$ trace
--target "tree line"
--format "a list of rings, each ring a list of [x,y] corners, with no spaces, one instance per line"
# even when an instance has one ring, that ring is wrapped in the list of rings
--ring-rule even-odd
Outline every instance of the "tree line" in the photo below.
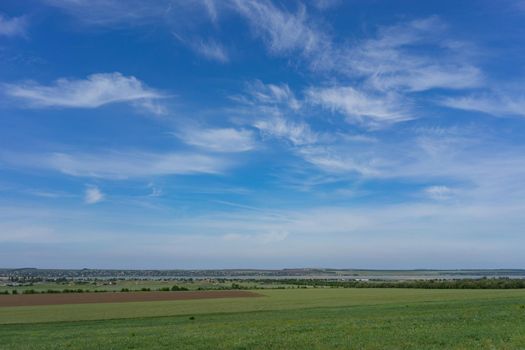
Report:
[[[525,279],[510,279],[502,278],[494,279],[482,278],[480,279],[465,279],[443,280],[438,279],[424,280],[390,281],[362,281],[356,280],[342,281],[315,279],[292,279],[264,280],[268,283],[272,283],[301,286],[324,287],[345,288],[410,288],[433,289],[520,289],[525,288]]]

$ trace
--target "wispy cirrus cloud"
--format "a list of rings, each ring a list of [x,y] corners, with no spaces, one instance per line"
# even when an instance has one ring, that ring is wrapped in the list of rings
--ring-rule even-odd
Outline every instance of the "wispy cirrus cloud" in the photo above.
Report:
[[[408,102],[399,95],[394,93],[390,93],[378,95],[368,94],[349,86],[343,87],[312,88],[307,91],[308,98],[311,103],[316,104],[333,111],[341,113],[346,116],[349,122],[362,124],[373,127],[383,126],[384,125],[414,119],[407,106]]]
[[[211,61],[215,61],[221,63],[228,63],[230,60],[229,54],[227,48],[221,43],[216,40],[210,38],[206,39],[195,37],[189,39],[180,34],[173,32],[173,36],[184,45],[190,48],[194,52],[198,55],[206,59]]]
[[[196,24],[187,24],[188,18],[203,18],[196,15],[205,12],[212,23],[216,22],[221,12],[233,12],[245,19],[255,36],[262,40],[270,54],[298,58],[313,72],[337,72],[346,78],[364,80],[369,86],[379,90],[402,90],[408,92],[425,91],[438,88],[459,89],[478,87],[484,84],[484,76],[480,69],[472,62],[470,52],[476,51],[470,43],[451,38],[446,23],[436,16],[426,17],[378,27],[375,33],[359,40],[335,40],[328,26],[313,14],[309,14],[307,6],[299,2],[294,9],[268,0],[228,0],[223,2],[203,1],[179,1],[161,0],[146,4],[136,0],[129,2],[119,0],[93,1],[47,0],[48,4],[58,7],[88,23],[96,25],[134,24],[160,21],[172,30],[184,32],[189,28],[192,33]],[[208,59],[224,63],[229,61],[227,50],[217,40],[183,40],[196,53]],[[338,1],[314,1],[313,6],[321,9],[336,5]],[[419,50],[422,46],[432,50]],[[181,35],[174,35],[180,40]]]
[[[5,164],[19,168],[36,169],[59,172],[71,176],[116,179],[122,179],[172,175],[195,174],[220,174],[231,165],[231,161],[221,157],[195,153],[170,152],[165,153],[127,152],[107,151],[98,153],[4,153],[0,155],[0,160]]]
[[[447,26],[439,17],[433,16],[392,25],[380,27],[375,37],[362,39],[354,45],[344,48],[338,55],[337,61],[342,70],[348,75],[364,77],[369,85],[379,90],[401,90],[409,92],[425,91],[437,88],[454,89],[461,89],[481,86],[484,82],[482,73],[476,66],[471,63],[468,52],[474,51],[469,43],[453,40],[446,34]],[[432,50],[420,50],[422,46],[432,47]]]
[[[360,139],[344,134],[329,132],[317,132],[299,115],[314,112],[311,106],[319,104],[328,109],[336,109],[339,113],[348,114],[347,118],[354,117],[350,121],[355,122],[362,116],[356,113],[370,113],[373,109],[372,102],[377,103],[374,118],[393,118],[392,122],[396,122],[394,111],[389,111],[385,102],[380,102],[379,99],[373,101],[351,88],[311,88],[305,91],[304,99],[296,98],[295,93],[285,84],[267,84],[257,81],[249,85],[247,95],[235,96],[234,100],[250,107],[248,112],[254,120],[250,125],[258,130],[263,139],[277,139],[286,141],[292,153],[307,163],[316,167],[323,172],[342,174],[372,175],[378,173],[371,162],[359,158],[354,155],[343,154],[340,147],[333,147],[338,143],[348,145],[365,140],[370,140],[365,137]],[[352,105],[353,101],[344,94],[348,91],[361,99]],[[371,122],[367,120],[369,127]],[[401,118],[401,114],[396,117]]]
[[[426,91],[437,88],[460,89],[481,86],[484,82],[483,75],[480,69],[470,62],[468,52],[473,51],[469,43],[452,40],[446,34],[447,26],[441,19],[435,16],[379,27],[376,35],[356,41],[336,42],[327,30],[317,25],[314,19],[308,16],[306,7],[299,5],[297,12],[291,12],[268,1],[234,1],[236,9],[248,22],[255,32],[265,43],[270,53],[291,56],[295,53],[300,53],[300,57],[308,63],[308,67],[313,71],[336,72],[348,78],[365,80],[368,87],[383,91],[400,90],[408,92]],[[431,45],[433,49],[431,54],[418,48]]]
[[[304,122],[297,122],[281,117],[275,117],[258,120],[252,125],[259,130],[262,135],[271,137],[284,139],[290,141],[293,145],[298,146],[315,143],[318,139],[318,135],[314,132],[312,130],[309,125]]]
[[[74,197],[74,195],[73,194],[62,191],[53,191],[37,189],[26,189],[22,191],[22,192],[30,195],[45,198],[55,199],[62,198]]]
[[[47,4],[60,9],[79,20],[84,24],[100,26],[134,26],[161,22],[167,25],[177,22],[182,22],[191,17],[193,21],[200,19],[203,16],[197,16],[204,10],[211,20],[215,21],[218,17],[217,4],[209,0],[199,0],[195,1],[187,0],[158,0],[146,2],[139,0],[42,0]]]
[[[18,37],[16,36],[22,37],[26,36],[27,32],[27,28],[29,23],[27,17],[22,16],[20,17],[12,17],[10,18],[0,13],[0,36],[9,37]]]
[[[380,174],[379,170],[374,165],[374,159],[361,159],[366,157],[361,157],[343,152],[339,149],[333,147],[329,145],[315,145],[313,146],[304,147],[298,150],[298,153],[309,163],[328,173],[352,175],[357,175],[365,177],[373,177]]]
[[[247,20],[256,35],[262,39],[271,53],[280,54],[299,53],[304,56],[316,55],[326,46],[329,41],[324,32],[315,28],[308,18],[305,5],[299,4],[296,12],[290,12],[284,9],[278,7],[270,1],[265,0],[261,1],[247,0],[234,0],[232,3],[234,10]]]
[[[525,94],[523,94],[512,92],[505,92],[501,91],[497,93],[488,92],[471,95],[445,98],[438,102],[441,104],[448,107],[463,110],[481,112],[495,116],[512,116],[525,117]]]
[[[205,58],[209,60],[216,61],[222,63],[226,63],[230,60],[228,52],[226,48],[221,44],[214,40],[210,39],[208,40],[200,40],[191,45],[192,49],[197,53]]]
[[[296,14],[267,1],[257,2],[235,2],[240,14],[247,19],[257,35],[265,42],[270,53],[305,61],[311,71],[339,75],[324,86],[313,86],[305,91],[306,98],[310,102],[324,107],[330,111],[345,115],[349,122],[369,127],[378,128],[419,117],[412,109],[422,102],[416,93],[437,89],[462,90],[484,86],[485,80],[482,72],[473,62],[470,52],[476,52],[470,43],[451,39],[446,24],[438,17],[430,17],[379,27],[375,34],[356,41],[335,42],[333,38],[308,17],[306,7],[300,7]],[[264,103],[264,96],[279,102],[291,93],[275,94],[264,92],[263,86],[268,91],[272,85],[260,83],[253,88],[258,94],[253,94],[257,103]],[[290,36],[277,35],[284,29],[289,27]],[[295,106],[301,107],[305,102],[295,99]]]
[[[203,39],[198,32],[201,26],[212,25],[216,29],[221,11],[228,2],[220,2],[213,0],[157,0],[145,2],[140,0],[42,0],[47,4],[61,10],[76,19],[79,24],[86,27],[94,27],[110,29],[143,26],[152,26],[159,27],[172,32],[174,37],[199,56],[210,61],[225,63],[230,62],[230,55],[227,48],[218,40],[211,38]]]
[[[105,196],[99,188],[99,187],[92,185],[90,185],[86,187],[85,193],[84,200],[86,204],[95,204],[104,200]]]
[[[49,85],[44,85],[34,82],[10,83],[3,86],[5,94],[26,103],[28,107],[43,108],[53,107],[62,108],[96,108],[113,103],[130,103],[157,114],[163,114],[163,109],[157,101],[166,97],[163,93],[148,87],[141,81],[133,76],[125,76],[120,73],[99,73],[90,75],[85,79],[72,79],[62,78]]]
[[[326,10],[330,9],[335,8],[343,2],[340,0],[313,0],[312,2],[314,7],[315,7],[320,10]]]
[[[45,0],[44,2],[48,4],[64,11],[81,21],[93,25],[112,25],[124,23],[133,23],[136,25],[162,17],[168,8],[169,2],[165,1],[155,2],[151,5],[137,1],[124,2],[119,0],[95,0],[91,1],[81,0]]]
[[[251,127],[257,128],[263,138],[272,137],[288,140],[294,145],[298,145],[312,143],[317,139],[316,133],[312,131],[309,125],[296,116],[301,113],[304,105],[304,101],[297,97],[290,87],[286,84],[267,84],[255,79],[255,81],[246,84],[245,93],[229,97],[239,105],[233,109],[233,113],[240,113],[249,117],[241,122],[247,124]]]
[[[196,127],[188,128],[186,127],[181,130],[173,133],[179,138],[187,144],[212,151],[217,152],[243,152],[251,150],[255,148],[255,139],[252,131],[244,129],[239,130],[232,128],[204,128]]]
[[[447,186],[440,185],[436,185],[434,186],[426,187],[423,192],[427,196],[432,199],[439,200],[444,200],[448,199],[454,194],[454,190]]]
[[[258,111],[263,110],[268,111],[268,109],[279,105],[279,109],[275,109],[276,112],[283,108],[297,111],[301,108],[302,104],[295,94],[287,84],[281,83],[280,84],[264,83],[259,80],[255,80],[246,84],[244,93],[242,94],[231,96],[231,99],[235,101],[254,108]]]

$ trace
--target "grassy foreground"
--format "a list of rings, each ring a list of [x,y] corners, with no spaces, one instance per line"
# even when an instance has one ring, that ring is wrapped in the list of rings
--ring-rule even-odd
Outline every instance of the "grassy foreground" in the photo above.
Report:
[[[342,289],[264,290],[265,297],[185,301],[4,308],[0,309],[0,346],[9,349],[71,349],[196,348],[261,349],[272,348],[303,349],[307,348],[432,349],[452,348],[463,349],[525,349],[525,290],[466,290]]]

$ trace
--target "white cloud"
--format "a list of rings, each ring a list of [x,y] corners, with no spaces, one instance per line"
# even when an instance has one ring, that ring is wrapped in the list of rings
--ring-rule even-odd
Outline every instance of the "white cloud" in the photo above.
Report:
[[[234,11],[246,20],[256,36],[262,39],[271,54],[289,56],[294,59],[300,58],[312,71],[335,72],[351,79],[363,79],[372,87],[379,90],[402,90],[407,92],[424,91],[437,88],[460,89],[481,86],[484,82],[483,74],[470,60],[471,52],[477,51],[468,43],[450,39],[450,34],[444,22],[435,16],[379,27],[375,36],[355,41],[335,41],[329,29],[321,26],[315,16],[309,16],[306,6],[300,3],[291,11],[288,3],[278,4],[268,0],[232,0],[219,2],[210,0],[192,1],[179,1],[161,0],[146,4],[139,0],[122,1],[118,0],[47,0],[48,4],[58,7],[89,24],[102,25],[156,23],[160,21],[173,31],[188,33],[195,30],[195,21],[204,18],[216,24],[220,11]],[[195,51],[206,58],[226,63],[230,58],[223,46],[213,40],[186,42]],[[313,0],[313,6],[322,9],[338,4],[338,0]],[[421,46],[431,47],[430,53],[422,53]],[[207,16],[201,16],[201,12],[206,12]]]
[[[303,122],[294,122],[281,117],[273,117],[256,121],[253,126],[259,130],[263,136],[268,136],[286,139],[290,141],[292,144],[297,146],[315,143],[317,141],[318,137],[316,133],[312,131],[309,125]]]
[[[145,2],[140,0],[44,0],[47,4],[63,10],[84,24],[100,26],[134,26],[148,24],[156,24],[163,23],[167,25],[176,25],[181,22],[195,21],[202,18],[202,11],[206,11],[208,20],[216,21],[218,15],[217,10],[217,3],[210,0],[158,0]]]
[[[266,44],[270,53],[290,56],[297,59],[297,52],[307,63],[309,68],[314,71],[337,72],[347,78],[364,80],[369,87],[380,91],[401,90],[407,92],[425,91],[437,88],[461,89],[481,86],[484,82],[483,76],[480,70],[470,62],[469,52],[474,51],[469,43],[449,40],[446,26],[437,16],[424,18],[389,26],[380,27],[375,36],[352,42],[335,42],[328,32],[316,24],[307,14],[305,6],[300,6],[295,14],[268,1],[234,1],[236,10],[246,19],[255,32]],[[420,46],[432,46],[431,54],[421,53]]]
[[[156,184],[152,182],[150,183],[147,186],[151,191],[148,196],[151,197],[158,197],[162,196],[163,192],[161,188],[155,185]]]
[[[234,1],[236,10],[248,20],[255,32],[266,44],[270,53],[302,59],[312,71],[338,74],[328,87],[313,87],[305,91],[308,102],[346,115],[349,122],[363,125],[369,128],[380,128],[396,122],[414,119],[418,116],[413,111],[420,100],[415,93],[436,89],[452,89],[459,90],[483,86],[485,80],[481,70],[474,65],[471,56],[477,51],[470,43],[453,40],[445,23],[436,16],[380,27],[375,35],[356,41],[336,42],[308,16],[304,6],[300,6],[295,14],[268,1]],[[251,89],[252,101],[261,111],[275,116],[292,111],[305,111],[304,101],[297,100],[287,85],[281,85],[279,94],[270,92],[271,85],[258,82]],[[344,85],[338,85],[337,80],[345,80]],[[283,111],[282,106],[291,110]],[[430,49],[421,50],[422,46]]]
[[[227,51],[225,47],[221,44],[213,40],[209,40],[205,41],[203,40],[199,40],[190,46],[200,55],[210,60],[217,61],[221,63],[225,63],[229,62],[229,56]]]
[[[135,152],[121,152],[109,151],[98,153],[48,153],[36,154],[4,153],[0,155],[3,162],[16,167],[42,169],[56,171],[72,176],[121,179],[141,177],[186,174],[219,174],[231,164],[228,160],[217,156],[187,153],[157,153]]]
[[[411,70],[408,69],[403,72],[399,71],[394,73],[382,73],[371,76],[369,82],[375,87],[382,91],[400,88],[409,90],[411,92],[423,91],[435,88],[462,89],[481,86],[481,72],[478,68],[471,66],[453,66],[429,64],[421,67],[415,67]]]
[[[21,192],[31,195],[44,198],[62,198],[71,197],[74,196],[66,192],[60,191],[53,191],[34,189],[26,189]]]
[[[399,24],[380,28],[375,38],[365,39],[353,46],[344,48],[334,55],[336,62],[335,66],[341,71],[351,76],[364,77],[372,87],[381,90],[404,90],[409,92],[430,90],[435,88],[458,89],[477,87],[483,84],[483,78],[480,70],[469,62],[467,51],[473,51],[469,44],[456,41],[452,42],[445,38],[446,26],[438,17],[429,17]],[[423,54],[418,48],[423,45],[432,46],[431,54]]]
[[[375,97],[371,97],[350,87],[316,88],[307,89],[305,100],[298,100],[292,90],[286,85],[265,84],[259,81],[249,85],[248,96],[236,96],[234,99],[250,107],[246,113],[256,117],[251,125],[258,129],[263,138],[268,137],[282,139],[290,142],[294,154],[322,170],[331,173],[348,173],[372,176],[378,173],[375,162],[375,158],[363,159],[356,155],[349,155],[345,147],[355,143],[370,142],[373,138],[339,133],[323,133],[314,131],[306,122],[298,118],[296,114],[312,112],[308,107],[318,104],[347,116],[348,120],[353,123],[357,122],[368,127],[376,127],[395,122],[410,119],[407,108],[393,98],[385,100]],[[332,147],[337,143],[344,147]]]
[[[202,5],[204,6],[211,20],[214,24],[217,20],[219,15],[218,12],[217,4],[216,0],[201,0]]]
[[[486,203],[492,205],[498,202],[520,202],[525,194],[525,190],[520,186],[521,178],[525,178],[525,160],[523,147],[504,145],[493,136],[484,138],[482,134],[478,130],[470,135],[465,131],[458,135],[453,134],[447,135],[439,131],[434,135],[429,134],[421,137],[408,138],[400,142],[384,142],[372,153],[382,161],[381,172],[376,175],[376,179],[385,179],[391,181],[403,180],[419,182],[423,179],[428,182],[455,183],[454,188],[442,185],[431,186],[423,193],[430,197],[453,197],[459,202],[468,200],[474,203]]]
[[[373,96],[357,90],[352,87],[349,86],[345,87],[312,88],[307,91],[307,95],[310,102],[314,104],[318,104],[326,108],[343,114],[347,116],[349,122],[363,124],[373,127],[382,126],[386,124],[409,120],[413,118],[406,107],[407,102],[402,100],[400,96],[392,93],[379,96]]]
[[[342,3],[342,1],[340,0],[312,0],[313,5],[320,10],[327,10],[336,7]]]
[[[130,23],[141,24],[146,21],[151,21],[152,19],[162,17],[167,8],[168,2],[154,2],[151,4],[147,4],[140,1],[132,0],[126,2],[119,0],[44,0],[47,4],[61,9],[80,20],[92,25],[112,25],[122,23]]]
[[[323,32],[313,28],[311,23],[309,23],[304,5],[300,4],[296,13],[292,13],[278,8],[270,1],[236,0],[233,3],[236,9],[243,17],[247,19],[255,34],[262,38],[271,53],[280,54],[298,52],[305,56],[309,56],[318,52],[329,43]]]
[[[5,16],[0,13],[0,36],[11,37],[21,36],[25,36],[27,30],[28,22],[26,17],[15,17],[9,18]]]
[[[84,199],[86,204],[94,204],[100,202],[104,200],[105,196],[97,186],[88,186],[85,191],[85,195]]]
[[[243,152],[251,150],[255,148],[255,142],[252,131],[248,130],[238,130],[231,128],[207,128],[188,128],[176,133],[177,136],[187,144],[217,152]]]
[[[182,35],[178,33],[172,32],[173,36],[179,41],[183,44],[188,47],[200,56],[208,60],[215,61],[222,63],[227,63],[230,59],[228,51],[221,43],[216,41],[217,40],[209,39],[205,40],[201,38],[197,38],[187,39]]]
[[[246,91],[245,95],[237,96],[233,96],[232,99],[247,105],[255,107],[264,107],[266,112],[269,106],[278,106],[283,107],[292,111],[297,111],[301,108],[302,104],[296,97],[294,93],[287,84],[282,83],[280,84],[266,84],[258,80],[256,80],[246,85]]]
[[[91,108],[95,108],[112,103],[132,103],[155,113],[159,113],[163,111],[155,101],[165,97],[162,93],[150,88],[133,76],[126,77],[119,73],[99,73],[88,76],[85,80],[60,78],[51,85],[41,85],[34,82],[14,84],[4,84],[6,95],[25,101],[33,107]]]
[[[308,162],[329,173],[338,173],[355,174],[369,176],[376,176],[380,171],[373,165],[374,159],[361,160],[358,156],[353,156],[347,152],[342,152],[329,146],[322,146],[316,145],[314,146],[303,147],[298,150],[298,154],[304,158]]]
[[[293,145],[297,146],[316,142],[318,135],[312,131],[309,125],[300,120],[294,121],[295,116],[302,112],[303,102],[296,97],[294,93],[287,84],[266,84],[257,80],[246,85],[246,93],[242,95],[231,96],[233,100],[240,103],[240,107],[231,110],[238,115],[239,113],[246,114],[249,118],[244,118],[239,122],[246,123],[258,130],[263,137],[273,137],[289,140]]]
[[[514,116],[525,117],[525,95],[522,95],[510,93],[490,94],[484,94],[467,96],[446,98],[440,101],[441,104],[448,107],[465,110],[481,112],[496,116]]]
[[[454,191],[454,190],[446,186],[438,185],[436,186],[431,186],[424,189],[424,191],[425,195],[432,199],[439,200],[444,200],[448,199],[453,195]]]

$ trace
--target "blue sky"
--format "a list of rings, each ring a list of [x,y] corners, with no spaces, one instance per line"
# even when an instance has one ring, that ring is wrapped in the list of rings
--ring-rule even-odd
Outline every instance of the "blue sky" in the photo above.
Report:
[[[525,91],[525,1],[341,1],[163,0],[30,0],[0,3],[0,265],[4,267],[127,268],[221,268],[344,267],[367,268],[525,268]]]

